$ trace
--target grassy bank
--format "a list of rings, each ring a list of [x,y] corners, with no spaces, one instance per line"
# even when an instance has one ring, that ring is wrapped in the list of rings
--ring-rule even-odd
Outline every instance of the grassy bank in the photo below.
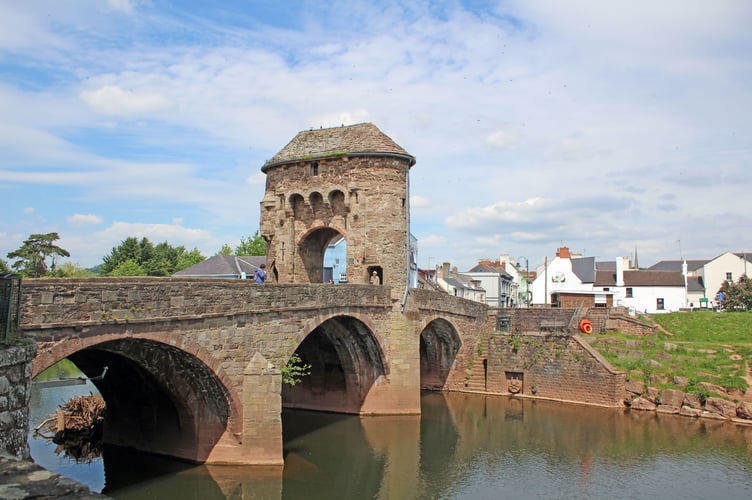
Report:
[[[747,389],[752,379],[749,375],[749,369],[752,364],[752,313],[700,311],[671,313],[644,318],[657,323],[659,327],[655,335],[645,336],[629,335],[617,332],[590,337],[591,344],[616,368],[626,372],[628,380],[644,381],[646,385],[661,388],[673,388],[687,392],[693,392],[705,397],[712,395],[737,400]]]

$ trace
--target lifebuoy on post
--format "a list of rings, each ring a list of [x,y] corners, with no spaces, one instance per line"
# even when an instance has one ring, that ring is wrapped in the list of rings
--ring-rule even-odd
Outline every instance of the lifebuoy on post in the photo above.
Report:
[[[579,324],[579,328],[583,333],[588,334],[592,333],[593,329],[590,320],[586,319],[582,319]]]

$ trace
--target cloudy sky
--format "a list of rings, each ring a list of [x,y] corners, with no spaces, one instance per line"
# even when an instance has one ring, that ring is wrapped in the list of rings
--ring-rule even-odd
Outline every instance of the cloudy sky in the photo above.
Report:
[[[259,168],[301,130],[371,121],[418,160],[411,172],[412,232],[418,239],[421,268],[447,260],[464,271],[482,258],[527,257],[532,268],[562,245],[602,261],[637,252],[643,268],[663,259],[710,258],[726,251],[752,251],[752,169],[752,3],[747,0],[575,1],[358,1],[52,0],[0,1],[0,258],[19,247],[28,234],[57,231],[73,262],[92,267],[129,235],[200,249],[206,256],[257,231],[265,178]]]

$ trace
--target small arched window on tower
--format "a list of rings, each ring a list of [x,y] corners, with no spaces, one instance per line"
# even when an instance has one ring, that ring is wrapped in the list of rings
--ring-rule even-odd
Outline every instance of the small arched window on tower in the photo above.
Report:
[[[319,163],[315,161],[310,163],[310,175],[313,176],[318,176],[319,174]]]

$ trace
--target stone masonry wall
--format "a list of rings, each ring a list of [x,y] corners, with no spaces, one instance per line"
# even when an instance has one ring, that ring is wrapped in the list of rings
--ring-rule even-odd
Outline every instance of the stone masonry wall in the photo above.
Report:
[[[368,270],[375,266],[382,269],[382,284],[390,286],[399,297],[407,285],[407,246],[408,242],[407,185],[409,163],[406,158],[386,155],[360,156],[339,155],[334,157],[292,162],[271,167],[267,172],[266,194],[261,204],[261,233],[269,240],[268,259],[272,275],[278,274],[279,283],[309,283],[311,278],[305,272],[307,254],[322,252],[328,241],[316,241],[307,246],[306,239],[313,238],[314,231],[321,230],[327,240],[339,233],[347,240],[347,273],[349,283],[364,284],[369,282]],[[316,175],[312,174],[313,163],[317,164]]]
[[[36,351],[36,346],[32,344],[13,346],[0,346],[0,454],[5,453],[24,460],[29,458],[29,450],[27,440],[29,429],[29,409],[31,378],[31,363]]]
[[[567,401],[607,406],[622,406],[625,374],[615,370],[595,351],[576,335],[557,335],[537,333],[516,334],[494,333],[489,340],[487,383],[488,392],[504,394],[518,394]]]

